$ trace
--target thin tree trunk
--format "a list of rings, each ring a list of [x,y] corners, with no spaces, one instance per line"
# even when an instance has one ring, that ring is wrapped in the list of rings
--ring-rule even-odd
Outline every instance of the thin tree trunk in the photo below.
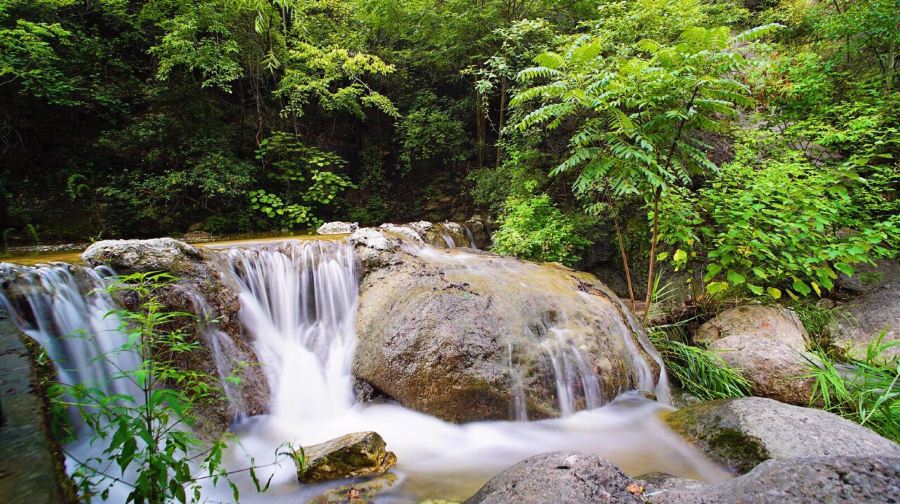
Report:
[[[648,323],[650,313],[654,273],[656,258],[656,250],[658,238],[659,222],[659,212],[658,207],[662,189],[658,187],[654,195],[653,204],[653,228],[650,255],[646,295],[645,302],[645,311],[643,319],[644,326]]]
[[[630,307],[633,313],[635,312],[635,298],[632,279],[630,270],[628,257],[624,246],[623,235],[618,216],[614,216],[614,221],[617,239],[625,273],[627,286],[629,295]]]
[[[501,148],[500,141],[503,131],[506,108],[506,99],[508,83],[506,78],[504,75],[501,79],[500,100],[499,109],[498,132],[496,150],[496,166],[499,167],[501,163]]]

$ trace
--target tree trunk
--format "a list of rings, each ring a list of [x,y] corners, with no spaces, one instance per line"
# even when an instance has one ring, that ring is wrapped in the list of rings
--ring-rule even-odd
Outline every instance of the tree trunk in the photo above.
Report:
[[[618,216],[614,217],[615,229],[621,257],[626,278],[626,281],[629,295],[630,307],[633,313],[635,312],[635,298],[630,270],[628,257],[624,246],[623,235]]]
[[[653,226],[651,246],[648,272],[647,289],[645,301],[645,312],[643,318],[643,322],[646,327],[649,320],[651,305],[652,291],[656,258],[656,248],[658,239],[659,223],[659,214],[658,207],[661,194],[661,188],[657,188],[653,200]]]
[[[506,77],[504,75],[501,79],[500,99],[499,110],[498,129],[496,151],[496,166],[499,167],[502,161],[500,140],[503,132],[506,109],[506,100],[508,84]]]

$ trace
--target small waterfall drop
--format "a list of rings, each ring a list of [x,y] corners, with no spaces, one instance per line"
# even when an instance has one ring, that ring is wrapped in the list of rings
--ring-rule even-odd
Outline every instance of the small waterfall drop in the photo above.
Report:
[[[136,391],[128,380],[116,379],[121,370],[133,370],[139,366],[139,358],[135,353],[118,351],[127,343],[127,336],[120,331],[121,321],[113,312],[119,307],[106,290],[103,278],[113,273],[107,269],[92,269],[59,263],[35,268],[2,263],[0,267],[0,278],[4,279],[0,293],[0,303],[21,330],[41,345],[56,364],[61,382],[71,385],[82,383],[100,388],[108,394],[129,394],[134,395]]]
[[[240,287],[241,321],[253,337],[255,349],[272,390],[271,410],[274,415],[291,420],[329,419],[345,411],[354,404],[350,368],[356,343],[355,317],[358,288],[356,259],[352,247],[348,243],[321,241],[300,242],[288,241],[271,247],[263,246],[230,249],[227,253],[228,265]]]

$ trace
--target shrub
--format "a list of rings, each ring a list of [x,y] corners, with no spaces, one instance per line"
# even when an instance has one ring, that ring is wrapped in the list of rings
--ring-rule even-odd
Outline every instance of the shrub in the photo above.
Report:
[[[571,266],[579,260],[578,250],[590,243],[578,234],[575,224],[554,205],[547,194],[524,198],[509,198],[499,221],[500,227],[492,236],[494,244],[492,250],[503,255],[513,255],[530,260],[559,262]]]

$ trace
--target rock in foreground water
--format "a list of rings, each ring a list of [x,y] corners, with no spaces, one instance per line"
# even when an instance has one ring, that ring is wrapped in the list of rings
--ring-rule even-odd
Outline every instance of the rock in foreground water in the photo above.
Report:
[[[866,428],[828,412],[784,404],[770,399],[752,397],[748,398],[714,401],[692,405],[667,415],[665,420],[675,430],[693,442],[710,457],[739,473],[746,473],[765,460],[775,458],[831,456],[879,456],[900,457],[900,446]]]
[[[816,457],[770,460],[762,463],[749,473],[738,478],[714,484],[662,491],[657,494],[649,493],[648,498],[653,504],[759,504],[782,503],[815,504],[900,503],[900,458],[876,457]]]
[[[539,455],[526,459],[489,480],[474,496],[466,500],[464,504],[504,504],[508,503],[525,504],[575,504],[596,503],[639,504],[644,502],[639,485],[626,476],[617,466],[598,456],[574,452],[553,452]]]
[[[394,453],[386,450],[386,444],[382,437],[374,432],[359,432],[349,434],[323,443],[303,448],[306,459],[305,467],[298,467],[298,480],[302,483],[310,483],[381,474],[393,467],[397,460]]]
[[[352,233],[358,229],[359,227],[358,223],[354,222],[353,223],[337,221],[322,224],[317,230],[316,232],[323,235],[338,234],[347,234]]]

